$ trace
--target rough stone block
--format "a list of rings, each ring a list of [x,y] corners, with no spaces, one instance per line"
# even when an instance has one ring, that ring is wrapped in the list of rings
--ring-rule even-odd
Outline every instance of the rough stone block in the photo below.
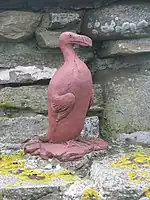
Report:
[[[145,70],[141,68],[142,69],[122,69],[115,71],[111,71],[103,75],[104,80],[103,84],[105,89],[104,90],[104,94],[105,98],[104,103],[105,104],[104,109],[103,129],[107,135],[115,136],[118,133],[125,133],[125,132],[129,133],[137,131],[149,131],[150,127],[149,118],[150,120],[150,92],[149,88],[150,82],[150,75],[149,70]]]
[[[30,109],[35,112],[38,113],[48,114],[47,113],[48,105],[48,86],[42,86],[38,85],[40,86],[25,86],[13,88],[11,87],[6,87],[0,90],[0,107],[3,108],[16,108],[24,110],[26,109]],[[102,107],[103,103],[102,90],[101,85],[97,84],[94,84],[94,94],[93,105],[91,108],[92,110],[92,107],[97,108],[97,109]]]
[[[1,60],[0,65],[0,71],[2,67],[3,68],[12,68],[20,66],[26,67],[27,66],[35,66],[40,68],[47,67],[54,68],[58,68],[63,64],[64,60],[62,54],[62,53],[59,48],[52,48],[54,49],[48,48],[41,48],[33,41],[28,41],[30,42],[14,44],[12,43],[1,43],[0,46],[0,56]],[[92,48],[80,47],[76,48],[75,49],[75,50],[79,57],[86,63],[91,62],[93,58],[93,52]],[[56,36],[55,39],[56,40],[50,41],[51,48],[52,46],[53,45],[58,45],[58,39]],[[48,37],[51,38],[51,32]]]
[[[141,4],[129,4],[119,5],[115,4],[108,7],[105,7],[101,9],[91,10],[87,11],[84,17],[84,20],[82,28],[82,33],[86,34],[96,40],[104,40],[130,38],[136,38],[149,37],[150,29],[150,19],[149,10],[150,4],[148,3],[145,3]]]
[[[54,8],[58,8],[71,9],[76,10],[88,8],[94,8],[99,7],[110,4],[118,0],[88,0],[84,1],[78,0],[71,0],[73,1],[67,0],[63,0],[59,1],[53,0],[45,0],[41,2],[36,3],[38,2],[35,0],[27,0],[28,2],[28,6],[33,9],[36,10],[40,10],[46,8],[50,8],[48,9]]]
[[[17,84],[28,83],[32,83],[40,80],[51,79],[54,74],[57,70],[56,68],[51,68],[45,67],[39,68],[35,66],[27,66],[29,67],[18,66],[18,67],[11,69],[1,69],[0,72],[0,84]]]
[[[0,120],[0,125],[1,129],[0,134],[0,143],[20,143],[28,139],[34,138],[47,133],[48,127],[48,121],[47,117],[40,115],[35,115],[37,116],[22,117],[24,116],[13,118],[1,117]],[[99,122],[98,117],[94,116],[96,117],[88,117],[85,121],[85,125],[82,134],[84,134],[90,136],[95,136],[93,137],[99,136]]]
[[[137,131],[139,132],[129,133],[130,134],[123,133],[119,135],[118,139],[124,142],[126,142],[127,140],[128,143],[137,144],[145,145],[150,146],[150,132]]]
[[[40,28],[49,30],[53,30],[58,29],[56,30],[63,28],[78,29],[78,26],[81,20],[80,13],[72,11],[73,12],[58,12],[52,13],[54,12],[49,13],[45,13],[43,16],[42,21]]]
[[[100,52],[98,52],[100,57],[106,57],[121,56],[119,55],[124,56],[134,54],[145,53],[149,53],[150,51],[150,39],[145,39],[145,38],[143,39],[139,39],[125,40],[109,41],[103,42],[103,44],[100,50],[97,50]]]
[[[139,54],[137,55],[135,54],[123,56],[118,56],[110,58],[98,58],[101,56],[98,51],[98,57],[93,60],[91,66],[92,64],[92,68],[95,69],[95,79],[103,79],[103,72],[106,71],[110,70],[125,69],[135,69],[133,68],[142,69],[150,69],[150,53]]]
[[[32,37],[36,29],[40,22],[41,18],[41,14],[29,12],[13,11],[7,11],[5,12],[1,12],[0,15],[0,19],[1,23],[0,24],[0,41],[13,41],[18,42],[23,41]]]
[[[149,165],[150,153],[149,149],[145,148],[145,149],[140,148],[136,150],[132,150],[131,146],[129,146],[125,149],[126,148],[119,148],[116,145],[117,151],[106,155],[105,157],[95,161],[93,163],[90,170],[90,174],[91,179],[94,183],[102,197],[102,199],[109,200],[124,200],[128,199],[137,200],[141,200],[140,197],[144,197],[149,199],[149,195],[148,193],[150,186],[150,170]]]
[[[138,200],[148,200],[149,196],[150,182],[149,176],[150,176],[149,162],[150,158],[150,152],[149,148],[133,145],[127,145],[118,140],[117,142],[110,143],[110,147],[107,152],[94,152],[87,155],[78,161],[66,162],[61,162],[55,159],[43,160],[39,157],[28,155],[24,156],[20,148],[17,150],[6,144],[0,145],[1,159],[2,168],[0,168],[0,197],[4,200],[19,200],[23,199],[26,200],[33,199],[48,200],[52,199],[63,200],[78,200],[85,199],[108,200],[124,200],[129,199]]]
[[[0,57],[1,59],[0,68],[12,68],[20,66],[36,66],[41,68],[43,67],[58,68],[63,63],[63,59],[62,54],[59,49],[43,49],[38,47],[35,41],[28,41],[25,43],[1,43],[0,46]]]
[[[36,39],[38,43],[38,44],[40,47],[49,48],[58,48],[59,46],[59,37],[61,33],[62,32],[51,31],[47,31],[47,30],[45,31],[37,31],[36,34]]]

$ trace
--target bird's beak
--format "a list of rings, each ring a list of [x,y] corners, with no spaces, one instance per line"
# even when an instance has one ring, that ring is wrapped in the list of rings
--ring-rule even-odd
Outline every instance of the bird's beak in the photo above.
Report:
[[[82,35],[77,34],[75,38],[73,39],[72,43],[77,45],[86,46],[91,46],[92,48],[92,41],[89,37]]]

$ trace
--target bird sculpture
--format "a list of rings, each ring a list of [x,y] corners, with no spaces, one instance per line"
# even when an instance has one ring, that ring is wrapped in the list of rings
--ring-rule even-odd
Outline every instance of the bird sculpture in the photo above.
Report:
[[[48,91],[48,135],[40,137],[36,140],[31,140],[26,143],[24,147],[25,153],[29,153],[33,155],[39,155],[41,158],[46,159],[52,158],[54,157],[62,161],[69,161],[79,159],[86,154],[92,151],[101,150],[107,149],[108,143],[100,138],[90,138],[82,137],[81,133],[83,129],[86,116],[88,110],[92,104],[92,77],[90,71],[86,65],[77,55],[74,50],[73,46],[74,44],[84,46],[92,46],[92,41],[89,37],[70,32],[63,32],[59,38],[59,45],[63,55],[64,59],[64,63],[56,72],[52,78],[49,84]]]

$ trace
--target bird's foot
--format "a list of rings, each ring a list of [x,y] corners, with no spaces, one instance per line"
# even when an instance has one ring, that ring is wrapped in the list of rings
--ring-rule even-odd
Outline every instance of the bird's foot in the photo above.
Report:
[[[81,137],[76,140],[72,140],[62,143],[52,143],[39,140],[30,141],[25,144],[24,149],[25,153],[29,153],[32,155],[38,155],[43,159],[56,158],[61,161],[71,161],[79,159],[83,157],[84,155],[93,151],[104,150],[106,150],[108,146],[108,143],[105,141],[99,138],[89,138]]]

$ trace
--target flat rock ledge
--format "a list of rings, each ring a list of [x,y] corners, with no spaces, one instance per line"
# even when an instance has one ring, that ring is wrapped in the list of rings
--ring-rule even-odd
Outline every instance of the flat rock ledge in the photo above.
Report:
[[[15,84],[32,83],[40,80],[51,79],[54,74],[57,70],[56,68],[51,68],[45,67],[39,68],[35,66],[30,66],[26,67],[22,66],[19,66],[12,69],[4,69],[0,70],[0,84]]]
[[[56,160],[50,159],[48,161],[42,160],[38,157],[23,154],[22,150],[16,150],[8,145],[7,149],[3,142],[1,149],[0,159],[1,164],[0,171],[0,196],[1,200],[32,200],[36,199],[43,200],[49,200],[53,199],[60,200],[87,200],[91,199],[100,200],[124,200],[128,199],[137,200],[149,200],[150,178],[150,150],[147,148],[143,148],[140,146],[128,145],[114,142],[110,144],[108,152],[95,153],[91,153],[78,161],[68,162],[64,163]],[[83,174],[83,168],[85,176],[81,176],[77,174]]]
[[[36,86],[32,86],[12,87],[6,87],[0,90],[0,108],[5,108],[9,109],[14,108],[22,110],[29,109],[35,112],[36,113],[47,114],[48,110],[48,104],[47,106],[48,98],[48,85],[34,85]],[[93,110],[93,112],[97,110],[98,111],[100,110],[103,104],[102,89],[101,85],[99,84],[94,84],[93,89],[94,98],[93,100],[93,104],[90,110],[90,111]],[[51,68],[50,70],[44,73],[44,70],[43,72],[43,76],[48,78],[48,74],[49,74],[49,78],[53,72]],[[37,71],[33,72],[34,80],[38,80],[38,73],[42,73],[39,69],[39,72],[35,69]],[[29,72],[32,73],[32,71]]]
[[[150,40],[149,38],[139,39],[123,40],[111,41],[107,41],[103,42],[103,44],[101,50],[99,52],[99,56],[102,57],[106,57],[121,56],[125,56],[135,54],[133,55],[144,53],[149,53],[150,51]]]
[[[11,118],[5,117],[1,117],[0,120],[0,125],[1,129],[0,134],[0,143],[20,143],[26,140],[27,139],[33,138],[37,138],[39,136],[47,133],[48,127],[48,119],[46,116],[40,115],[36,115],[34,116],[23,116]],[[89,136],[93,136],[95,137],[99,136],[99,120],[97,116],[92,116],[94,117],[87,117],[85,121],[85,125],[82,133]]]

